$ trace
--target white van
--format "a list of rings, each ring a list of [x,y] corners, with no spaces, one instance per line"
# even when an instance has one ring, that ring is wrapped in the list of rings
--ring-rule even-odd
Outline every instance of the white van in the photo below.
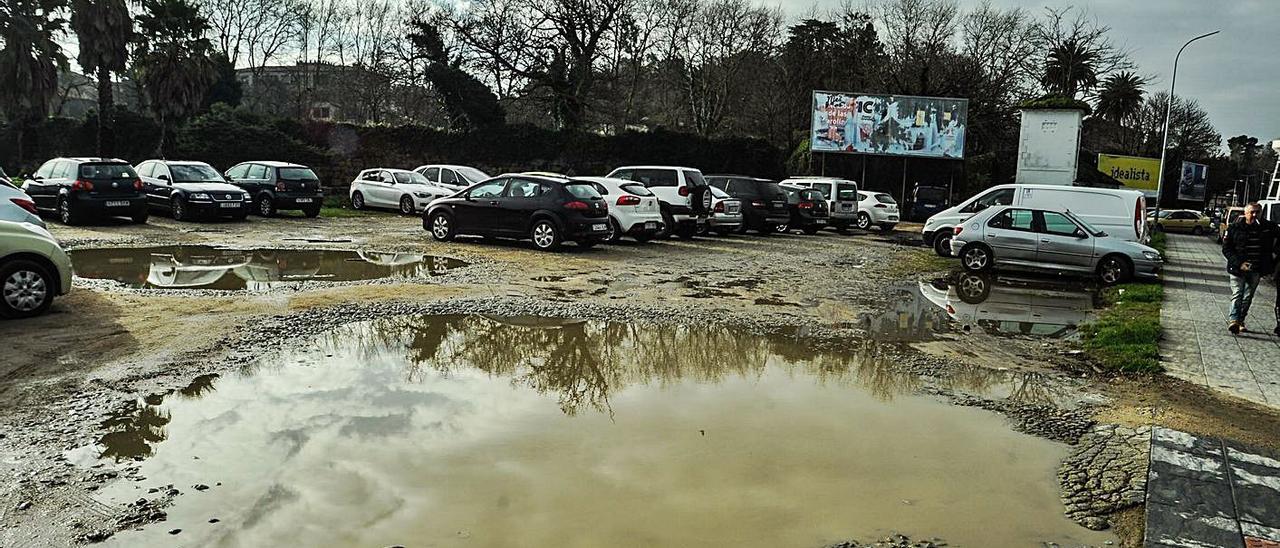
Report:
[[[1007,184],[993,187],[957,205],[931,216],[922,229],[923,240],[941,256],[951,256],[950,241],[954,228],[979,211],[994,205],[1013,205],[1017,206],[1067,209],[1092,225],[1117,238],[1141,243],[1147,240],[1146,222],[1144,217],[1146,204],[1144,194],[1137,190],[1030,184]]]

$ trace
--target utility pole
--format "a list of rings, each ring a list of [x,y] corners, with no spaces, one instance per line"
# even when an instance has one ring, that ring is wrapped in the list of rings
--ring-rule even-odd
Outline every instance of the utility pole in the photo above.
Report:
[[[1161,207],[1161,200],[1163,196],[1163,180],[1166,169],[1165,164],[1169,142],[1169,130],[1171,111],[1175,98],[1175,92],[1178,62],[1183,51],[1192,43],[1198,40],[1217,34],[1222,31],[1218,30],[1194,37],[1186,42],[1179,50],[1175,59],[1164,123],[1163,136],[1163,143],[1161,152],[1160,171],[1157,188],[1155,216],[1158,220]]]

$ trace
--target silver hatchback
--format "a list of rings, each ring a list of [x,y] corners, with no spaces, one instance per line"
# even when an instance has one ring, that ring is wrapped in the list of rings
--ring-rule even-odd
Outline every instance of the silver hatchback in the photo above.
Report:
[[[975,215],[956,228],[950,245],[953,256],[958,256],[965,270],[977,272],[999,267],[1091,275],[1095,274],[1106,284],[1122,283],[1133,278],[1158,279],[1163,261],[1158,251],[1148,246],[1109,236],[1068,211],[1010,206],[993,206]]]

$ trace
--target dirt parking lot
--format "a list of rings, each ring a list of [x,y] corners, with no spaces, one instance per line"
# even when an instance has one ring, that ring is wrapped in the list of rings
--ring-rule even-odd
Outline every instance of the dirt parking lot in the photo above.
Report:
[[[736,363],[807,363],[869,391],[877,401],[921,397],[944,402],[940,416],[993,411],[1002,424],[971,436],[973,443],[1018,432],[1044,442],[1043,448],[1027,450],[1056,463],[1095,422],[1135,426],[1165,423],[1184,430],[1231,434],[1241,440],[1275,448],[1276,414],[1170,380],[1120,378],[1099,373],[1073,350],[1070,328],[1045,337],[1029,330],[960,325],[947,318],[947,304],[928,301],[929,284],[952,266],[918,245],[918,226],[904,224],[892,233],[740,236],[537,252],[528,243],[466,239],[444,244],[431,240],[416,217],[376,214],[349,218],[251,218],[250,222],[193,224],[153,217],[149,224],[67,227],[51,223],[51,230],[72,252],[78,271],[113,279],[76,278],[76,288],[39,319],[0,324],[6,348],[0,379],[0,546],[56,546],[107,540],[122,545],[161,544],[170,533],[199,546],[227,540],[177,523],[203,505],[183,499],[222,486],[212,478],[195,487],[162,475],[164,438],[182,439],[181,403],[164,403],[162,421],[140,439],[146,450],[107,457],[105,435],[134,431],[120,422],[121,408],[191,389],[203,378],[215,394],[234,394],[232,375],[253,378],[263,359],[284,362],[341,356],[346,346],[307,355],[296,349],[332,338],[378,339],[390,330],[351,336],[350,325],[377,326],[379,321],[403,317],[476,316],[506,318],[499,331],[449,319],[440,329],[487,344],[533,325],[518,318],[568,317],[589,321],[620,349],[670,345],[669,359],[687,370],[634,374],[638,366],[621,359],[602,360],[633,373],[565,378],[559,372],[538,377],[552,358],[531,347],[510,360],[529,364],[528,376],[481,367],[488,375],[557,395],[563,415],[574,416],[582,400],[625,422],[627,399],[617,399],[619,386],[677,385],[690,377],[719,385],[732,376],[770,380],[772,370],[748,371]],[[814,545],[884,533],[883,525],[919,538],[965,535],[965,526],[927,513],[931,495],[921,495],[922,515],[902,525],[892,520],[915,502],[889,489],[895,508],[878,510],[884,524],[851,523],[846,531],[817,519],[811,534],[769,540]],[[257,251],[253,259],[214,256],[201,272],[235,272],[238,285],[230,289],[199,281],[180,284],[183,273],[140,267],[141,258],[160,252],[172,256],[211,248]],[[1016,540],[1066,541],[1066,545],[1099,545],[1109,540],[1063,520],[1064,525],[1017,532]],[[682,334],[645,332],[645,326],[696,328],[710,358],[688,364]],[[390,533],[347,538],[338,543],[404,543],[426,532],[395,527]],[[1129,512],[1113,520],[1122,544],[1136,545],[1142,529]],[[343,280],[353,269],[381,273],[366,262],[398,274],[373,280]],[[225,543],[248,544],[288,538],[278,531]],[[930,403],[901,408],[903,415],[934,416]],[[1051,468],[1027,480],[1043,487],[1056,482]],[[520,545],[468,530],[483,545]],[[1011,523],[1037,519],[997,508]],[[501,354],[463,353],[472,364]],[[394,348],[397,330],[374,350]],[[537,544],[554,544],[556,530],[548,530]],[[1062,505],[1048,504],[1048,513],[1062,519]],[[949,435],[932,445],[965,444]],[[589,359],[574,359],[575,365],[598,369]],[[633,330],[625,337],[610,331],[619,325]],[[142,250],[93,254],[88,249]],[[466,377],[454,369],[440,379]],[[655,536],[660,545],[682,539]],[[589,392],[609,389],[614,399]],[[420,333],[408,345],[420,348]]]

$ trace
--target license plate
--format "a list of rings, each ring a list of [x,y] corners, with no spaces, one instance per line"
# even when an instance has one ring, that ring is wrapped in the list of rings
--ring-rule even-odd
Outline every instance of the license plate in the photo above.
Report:
[[[648,221],[650,222],[645,222],[644,227],[647,230],[657,230],[658,228],[658,223],[655,221]]]
[[[312,199],[310,198],[296,198],[296,203],[312,203]]]
[[[819,224],[820,225],[826,224],[826,220],[824,219],[816,219],[815,222],[815,224]]]
[[[849,211],[853,209],[853,208],[852,204],[841,204],[841,208],[842,210]]]
[[[220,206],[222,208],[238,208],[242,205],[238,203],[221,203]]]
[[[130,206],[130,201],[106,201],[106,207],[126,207]]]
[[[607,229],[607,225],[605,224],[593,224],[592,226],[592,230],[595,231],[606,231]]]

